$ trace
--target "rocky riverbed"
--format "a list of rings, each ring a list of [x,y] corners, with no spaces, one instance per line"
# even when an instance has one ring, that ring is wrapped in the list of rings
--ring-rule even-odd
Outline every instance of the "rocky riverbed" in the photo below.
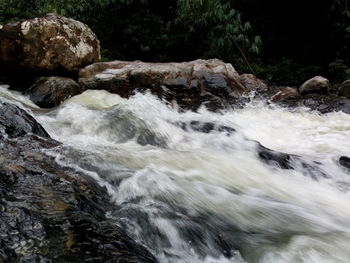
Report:
[[[215,59],[175,63],[147,63],[139,61],[100,62],[99,40],[85,24],[53,14],[41,18],[21,21],[0,27],[0,58],[1,80],[11,86],[0,86],[0,262],[248,262],[280,262],[324,262],[348,262],[349,229],[347,223],[350,217],[345,209],[349,190],[349,146],[346,141],[349,131],[350,95],[348,81],[336,86],[319,75],[298,87],[270,86],[251,74],[239,74],[231,64]],[[303,132],[299,145],[293,138]],[[290,124],[294,134],[285,128]],[[337,240],[331,244],[328,236]],[[292,254],[301,248],[300,255]]]

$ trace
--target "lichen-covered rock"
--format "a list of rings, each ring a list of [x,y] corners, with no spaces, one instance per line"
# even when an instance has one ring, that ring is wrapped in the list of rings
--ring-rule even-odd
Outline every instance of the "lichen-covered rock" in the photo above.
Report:
[[[255,76],[256,75],[250,74],[243,74],[239,76],[242,83],[248,90],[253,91],[257,91],[259,92],[266,91],[268,88],[266,84]]]
[[[350,80],[345,80],[347,81],[344,81],[341,85],[338,90],[338,94],[339,96],[343,96],[349,98],[350,98]]]
[[[81,93],[80,87],[78,83],[71,79],[62,77],[42,77],[37,80],[29,89],[26,93],[34,103],[43,108],[49,108],[57,106],[62,102],[70,97]]]
[[[148,89],[157,95],[164,96],[168,99],[174,99],[178,102],[184,102],[190,104],[204,102],[206,98],[210,97],[229,98],[236,98],[249,91],[241,83],[239,75],[232,66],[217,59],[212,59],[208,60],[197,60],[189,62],[177,63],[146,63],[138,61],[131,62],[121,61],[117,61],[91,64],[79,72],[79,83],[85,89],[102,89],[127,97],[136,90],[143,90]]]
[[[100,44],[95,34],[90,30],[88,26],[78,21],[54,14],[49,14],[43,17],[9,23],[4,25],[0,28],[0,68],[5,71],[47,72],[74,72],[87,65],[96,62],[100,60]]]
[[[310,79],[305,82],[300,86],[299,90],[302,95],[307,94],[327,94],[330,88],[330,84],[329,80],[321,76],[317,76]]]

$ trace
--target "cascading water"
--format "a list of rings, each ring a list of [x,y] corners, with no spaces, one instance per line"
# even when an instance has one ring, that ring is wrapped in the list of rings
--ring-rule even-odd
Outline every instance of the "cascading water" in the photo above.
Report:
[[[54,110],[46,111],[37,108],[25,98],[1,88],[0,97],[21,104],[30,110],[53,138],[64,143],[64,147],[46,153],[56,156],[57,162],[85,172],[106,186],[115,206],[107,215],[120,226],[135,240],[144,245],[162,262],[318,262],[350,262],[350,173],[338,165],[338,156],[350,154],[350,115],[339,112],[322,115],[302,109],[289,110],[254,102],[242,109],[234,110],[228,109],[215,113],[202,109],[197,112],[181,111],[170,106],[150,94],[137,94],[128,100],[104,91],[88,91],[70,99]],[[293,170],[284,170],[261,161],[258,156],[255,140],[271,149],[299,155],[307,162],[320,162],[320,168],[326,176],[307,176],[302,166],[296,165]],[[196,129],[198,123],[210,123],[210,129]]]

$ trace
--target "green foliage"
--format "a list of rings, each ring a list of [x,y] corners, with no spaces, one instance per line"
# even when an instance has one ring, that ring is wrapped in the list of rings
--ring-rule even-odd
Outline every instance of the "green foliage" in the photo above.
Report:
[[[344,60],[339,59],[334,61],[328,65],[328,71],[331,78],[340,82],[346,79],[350,79],[350,67],[345,64]]]
[[[277,1],[273,0],[262,1],[257,0],[92,0],[0,0],[0,24],[15,20],[40,16],[52,12],[76,19],[88,24],[97,35],[101,43],[103,60],[121,59],[125,60],[164,61],[182,61],[200,58],[210,58],[215,57],[231,63],[241,72],[254,72],[272,81],[293,80],[299,82],[312,75],[321,74],[334,78],[349,78],[350,52],[350,13],[349,0],[310,1],[294,0]],[[294,17],[297,12],[298,18]]]
[[[195,0],[191,1],[183,0],[178,0],[178,6],[176,23],[182,26],[187,33],[186,38],[187,42],[196,41],[199,45],[199,50],[203,57],[216,57],[235,62],[239,59],[245,59],[245,55],[259,54],[261,47],[261,40],[259,36],[253,36],[250,34],[251,26],[249,22],[243,22],[241,18],[241,14],[235,9],[231,5],[230,1],[214,0]]]
[[[289,58],[285,57],[277,61],[274,60],[263,63],[265,64],[261,64],[256,68],[256,72],[258,76],[270,82],[275,83],[282,83],[288,85],[300,85],[306,80],[317,75],[321,75],[326,76],[326,72],[322,66],[316,65],[303,65]]]
[[[250,55],[259,53],[261,46],[261,39],[257,36],[250,36],[251,27],[250,23],[242,21],[240,13],[232,7],[229,0],[170,0],[161,3],[155,0],[26,0],[1,0],[0,13],[0,23],[23,18],[29,18],[42,15],[46,13],[53,12],[79,20],[89,25],[98,36],[102,45],[102,54],[105,59],[136,59],[157,61],[172,60],[187,60],[200,57],[205,58],[216,57],[229,61],[240,61],[244,63],[243,54]]]
[[[144,1],[136,0],[70,0],[66,1],[58,0],[49,0],[43,8],[48,11],[55,12],[64,16],[71,17],[88,24],[97,35],[101,42],[103,50],[102,54],[104,60],[111,59],[120,59],[131,60],[135,59],[148,60],[160,60],[163,53],[162,48],[165,49],[163,44],[164,40],[168,40],[166,25],[167,21],[160,15],[156,11],[153,6],[155,1],[142,0]]]
[[[330,15],[329,20],[331,24],[332,32],[332,37],[336,42],[337,58],[345,61],[345,63],[350,63],[350,5],[348,0],[333,0],[329,10]]]
[[[25,1],[21,0],[0,0],[0,24],[25,18],[31,18],[41,14],[41,4],[44,2],[41,0],[29,0]]]

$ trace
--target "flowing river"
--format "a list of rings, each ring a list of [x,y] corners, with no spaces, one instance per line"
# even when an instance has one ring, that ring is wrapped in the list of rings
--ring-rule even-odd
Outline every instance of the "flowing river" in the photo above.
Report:
[[[339,156],[350,156],[350,115],[340,112],[321,115],[303,108],[287,110],[261,102],[252,102],[242,109],[228,109],[214,113],[202,108],[198,112],[182,111],[150,94],[137,94],[127,100],[105,91],[90,90],[72,98],[53,110],[44,110],[35,106],[26,98],[1,87],[0,99],[17,103],[32,113],[52,137],[65,145],[61,151],[49,150],[47,154],[55,155],[58,163],[87,173],[108,189],[114,208],[107,216],[113,220],[132,238],[146,247],[162,262],[225,262],[274,263],[303,262],[308,263],[339,262],[350,263],[350,172],[338,165]],[[308,176],[303,167],[296,165],[295,169],[287,170],[262,162],[259,158],[254,140],[271,149],[301,156],[307,162],[318,161],[324,176]],[[197,123],[211,123],[226,129],[210,129],[204,132],[194,127]]]

